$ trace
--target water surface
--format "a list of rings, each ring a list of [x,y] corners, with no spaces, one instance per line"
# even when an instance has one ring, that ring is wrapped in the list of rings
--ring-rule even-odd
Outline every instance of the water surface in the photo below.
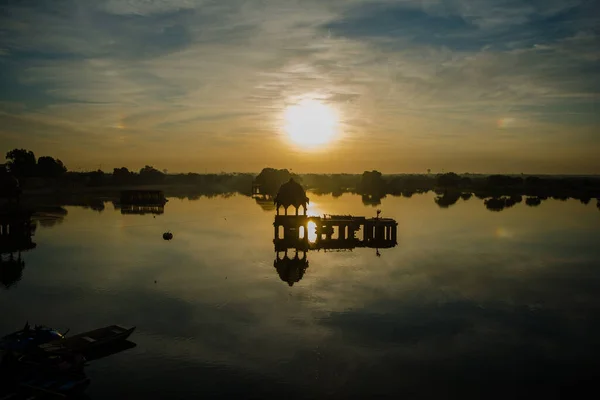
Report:
[[[435,205],[433,193],[406,198],[386,197],[380,206],[384,215],[398,220],[398,247],[382,250],[360,249],[350,252],[308,252],[309,267],[301,280],[291,287],[280,279],[274,267],[273,226],[274,211],[261,208],[253,199],[239,195],[192,200],[170,199],[163,215],[123,215],[108,202],[103,212],[68,206],[65,218],[40,222],[34,238],[38,248],[23,254],[26,264],[21,281],[7,289],[0,289],[0,333],[19,329],[26,320],[76,332],[114,323],[137,326],[134,349],[93,363],[87,373],[93,381],[87,392],[92,399],[117,398],[285,398],[448,397],[456,395],[491,397],[532,393],[553,397],[580,387],[594,377],[598,362],[600,315],[600,214],[593,204],[550,200],[535,208],[520,204],[500,212],[491,212],[475,197],[444,209]],[[346,194],[336,198],[311,194],[310,212],[375,216],[375,208],[363,205],[360,196]],[[170,229],[174,234],[173,241],[164,241],[161,234]]]

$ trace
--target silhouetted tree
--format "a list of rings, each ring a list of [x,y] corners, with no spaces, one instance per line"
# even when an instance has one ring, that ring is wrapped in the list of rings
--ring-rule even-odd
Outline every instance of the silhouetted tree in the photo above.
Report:
[[[151,166],[147,165],[141,169],[139,173],[140,180],[144,183],[159,183],[164,179],[165,175],[160,171]]]
[[[51,178],[55,178],[64,174],[67,170],[61,160],[48,156],[43,156],[38,159],[37,164],[37,176]]]
[[[256,178],[255,183],[259,185],[261,193],[266,194],[275,195],[278,191],[282,184],[286,183],[292,178],[292,174],[286,169],[264,168]],[[295,177],[293,178],[297,181],[299,181],[299,178]]]
[[[361,180],[359,184],[359,190],[361,194],[366,194],[384,197],[386,189],[385,187],[386,183],[382,176],[381,172],[374,170],[372,171],[365,171],[362,175]]]
[[[490,175],[487,179],[488,187],[508,187],[521,186],[523,183],[523,177],[517,177],[502,175]]]
[[[450,172],[449,173],[441,174],[437,176],[437,185],[443,188],[451,188],[458,187],[461,181],[461,177],[456,174],[457,173]]]
[[[101,186],[104,182],[105,178],[105,174],[102,170],[98,169],[97,171],[90,172],[89,175],[89,182],[90,186]]]
[[[468,177],[461,177],[460,181],[459,183],[460,187],[466,188],[471,187],[472,183],[472,180]]]
[[[540,186],[543,182],[544,181],[540,178],[535,176],[530,176],[526,178],[525,179],[525,185],[528,187],[533,187]]]
[[[11,173],[20,178],[24,178],[31,177],[35,176],[36,170],[36,158],[33,152],[23,149],[15,149],[6,153],[6,159],[8,162],[8,166]]]
[[[114,184],[119,185],[128,184],[132,183],[134,175],[133,173],[129,171],[126,167],[123,167],[119,168],[114,168],[113,173],[112,179]]]

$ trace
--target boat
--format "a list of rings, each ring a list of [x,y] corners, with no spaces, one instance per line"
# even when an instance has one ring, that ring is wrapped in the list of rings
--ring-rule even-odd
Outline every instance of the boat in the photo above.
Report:
[[[134,331],[136,327],[127,328],[117,325],[111,325],[106,327],[86,332],[66,338],[50,341],[39,345],[38,348],[47,353],[60,353],[64,352],[79,353],[86,356],[86,353],[101,347],[115,345],[126,340]]]
[[[53,329],[43,326],[36,326],[33,330],[27,323],[23,329],[5,336],[0,339],[0,400],[37,399],[37,398],[58,397],[65,398],[84,391],[90,381],[83,371],[87,361],[100,359],[134,347],[135,344],[127,340],[136,328],[127,328],[117,325],[112,325],[68,337]]]
[[[32,330],[28,324],[21,330],[5,336],[0,341],[0,355],[3,355],[3,361],[10,355],[14,358],[18,358],[24,355],[37,354],[66,353],[87,355],[86,353],[91,352],[100,348],[108,347],[123,343],[133,333],[135,327],[129,328],[125,328],[118,325],[112,325],[83,333],[69,337],[66,337],[56,330],[45,326],[37,326]]]

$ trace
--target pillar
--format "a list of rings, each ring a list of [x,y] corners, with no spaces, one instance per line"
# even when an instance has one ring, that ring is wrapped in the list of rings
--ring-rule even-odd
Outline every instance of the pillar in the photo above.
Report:
[[[383,226],[378,226],[376,227],[375,238],[376,240],[380,240],[384,239],[385,233],[385,227]]]
[[[278,230],[279,226],[278,225],[274,225],[274,237],[275,239],[279,239],[279,228]]]
[[[392,241],[395,243],[397,243],[397,227],[395,226],[393,227],[392,228]]]

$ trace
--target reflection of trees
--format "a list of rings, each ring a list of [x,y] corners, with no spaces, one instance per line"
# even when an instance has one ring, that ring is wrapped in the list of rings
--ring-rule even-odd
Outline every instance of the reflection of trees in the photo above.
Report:
[[[541,204],[542,200],[541,198],[537,197],[527,197],[525,201],[526,205],[533,207],[538,206]]]
[[[600,199],[598,199],[597,202],[597,207],[600,211]]]
[[[451,191],[445,191],[442,195],[438,195],[434,200],[437,205],[441,208],[447,208],[450,206],[455,204],[461,197],[461,192],[457,191],[449,190]]]
[[[33,220],[38,222],[42,227],[47,228],[52,227],[63,222],[65,217],[68,213],[68,211],[62,207],[40,207],[35,213],[32,218]]]
[[[473,195],[472,193],[468,192],[462,192],[460,196],[464,201],[468,201]]]
[[[7,289],[14,285],[22,279],[23,271],[25,266],[25,262],[21,258],[21,254],[19,251],[17,256],[13,252],[8,255],[0,255],[0,283]]]
[[[21,257],[21,252],[35,248],[36,244],[31,240],[37,226],[31,221],[31,213],[23,210],[18,206],[14,205],[10,205],[0,210],[0,283],[7,288],[13,285],[21,279],[25,264]]]
[[[364,194],[360,197],[362,198],[362,202],[364,205],[371,206],[376,206],[381,204],[381,200],[387,196],[384,193],[383,195],[379,194]]]
[[[493,198],[485,200],[484,203],[487,209],[493,211],[501,211],[507,208],[513,207],[516,204],[522,202],[522,196],[518,195],[512,195],[514,196],[507,197],[505,196],[497,198]]]
[[[269,195],[264,195],[266,196],[259,197],[255,197],[255,200],[258,205],[265,211],[272,211],[276,209],[276,207],[272,197]]]

